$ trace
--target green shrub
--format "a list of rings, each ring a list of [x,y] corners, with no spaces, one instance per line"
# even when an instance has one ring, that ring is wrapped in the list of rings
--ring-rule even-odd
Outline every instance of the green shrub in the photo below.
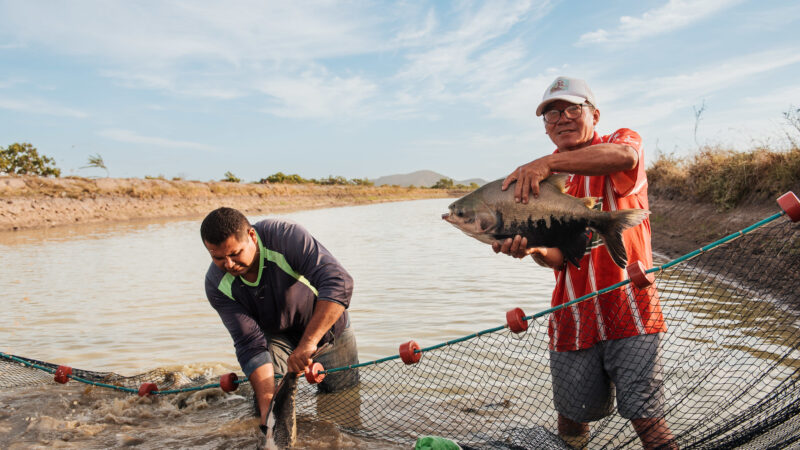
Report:
[[[26,175],[52,176],[59,177],[61,172],[55,165],[54,159],[43,155],[39,155],[37,149],[33,147],[30,143],[15,143],[6,148],[0,147],[0,173]]]
[[[433,189],[452,189],[454,186],[454,182],[452,179],[448,178],[442,178],[430,187]]]
[[[241,179],[235,176],[231,171],[227,171],[224,175],[224,178],[220,181],[236,183],[240,183]]]
[[[277,183],[300,184],[309,183],[309,181],[303,178],[296,174],[287,175],[281,172],[278,172],[274,174],[260,180],[259,183]]]

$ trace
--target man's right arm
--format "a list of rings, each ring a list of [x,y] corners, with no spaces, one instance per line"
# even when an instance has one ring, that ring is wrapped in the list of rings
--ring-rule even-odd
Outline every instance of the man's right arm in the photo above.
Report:
[[[561,172],[582,175],[604,175],[633,169],[637,166],[639,157],[636,149],[630,145],[617,143],[601,143],[576,150],[558,152],[537,159],[519,167],[505,178],[502,186],[503,190],[507,189],[511,183],[515,181],[515,200],[524,203],[528,202],[529,193],[536,197],[539,193],[539,183],[554,172]]]
[[[274,378],[274,369],[272,363],[262,365],[254,370],[248,377],[248,379],[254,391],[254,395],[258,404],[260,415],[260,424],[265,425],[269,406],[274,394],[275,385]],[[286,376],[293,376],[289,372]]]
[[[213,280],[206,277],[206,295],[211,305],[217,312],[232,338],[240,366],[252,385],[259,407],[262,425],[265,420],[268,406],[274,393],[274,370],[272,362],[263,333],[255,320],[240,303],[226,296],[217,287]]]

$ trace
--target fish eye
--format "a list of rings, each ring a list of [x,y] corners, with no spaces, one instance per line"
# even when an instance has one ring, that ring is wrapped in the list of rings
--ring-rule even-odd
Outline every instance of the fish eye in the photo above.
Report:
[[[457,217],[463,217],[464,215],[464,214],[462,210],[458,210],[456,213]]]

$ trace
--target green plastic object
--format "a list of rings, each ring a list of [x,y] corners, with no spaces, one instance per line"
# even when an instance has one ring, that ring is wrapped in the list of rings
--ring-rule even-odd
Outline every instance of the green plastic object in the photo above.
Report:
[[[461,447],[453,441],[445,438],[434,436],[422,436],[417,439],[414,449],[417,450],[461,450]]]

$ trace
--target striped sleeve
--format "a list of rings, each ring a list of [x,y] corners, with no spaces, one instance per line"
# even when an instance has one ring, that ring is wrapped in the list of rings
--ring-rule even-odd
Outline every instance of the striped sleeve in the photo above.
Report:
[[[623,197],[637,194],[647,184],[644,154],[641,138],[639,134],[632,130],[626,128],[622,128],[610,135],[607,142],[609,143],[622,144],[632,147],[638,154],[638,163],[633,169],[622,172],[616,172],[609,175],[613,189],[619,196]]]

